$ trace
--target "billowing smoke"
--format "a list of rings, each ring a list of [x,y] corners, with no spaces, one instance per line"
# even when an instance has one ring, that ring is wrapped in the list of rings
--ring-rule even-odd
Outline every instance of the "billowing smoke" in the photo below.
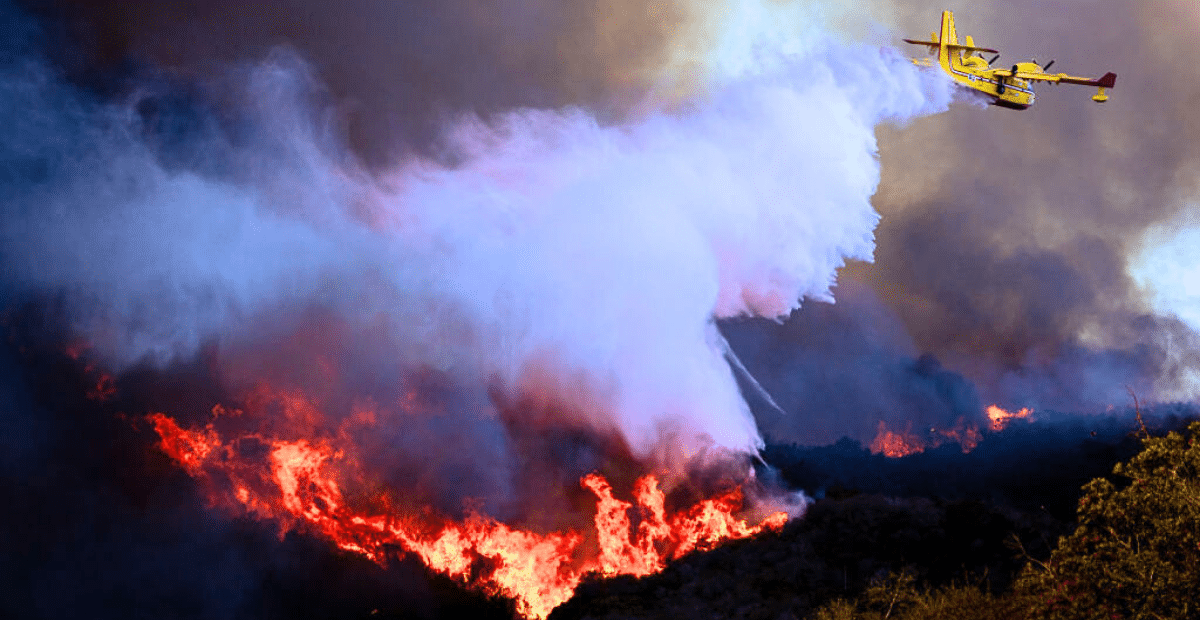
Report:
[[[578,477],[601,470],[623,498],[641,472],[674,469],[667,493],[691,492],[679,479],[746,476],[746,461],[693,457],[754,451],[762,429],[777,438],[813,443],[872,436],[879,421],[943,429],[988,405],[1088,411],[1126,403],[1127,387],[1148,399],[1194,398],[1196,334],[1152,301],[1129,274],[1146,230],[1185,221],[1196,197],[1195,85],[1185,79],[1197,22],[1191,5],[981,4],[959,13],[959,31],[1019,56],[1055,57],[1064,71],[1122,76],[1104,108],[1078,90],[1041,88],[1036,108],[1021,114],[969,105],[948,106],[952,93],[941,75],[918,71],[889,46],[929,31],[942,5],[874,1],[864,14],[811,2],[506,1],[154,3],[0,1],[0,119],[0,289],[7,346],[0,353],[6,415],[0,421],[0,489],[13,505],[0,531],[21,532],[10,553],[37,561],[0,563],[14,617],[56,617],[135,608],[171,614],[173,600],[204,599],[200,616],[269,616],[242,594],[288,570],[258,558],[275,534],[198,511],[192,480],[156,448],[144,414],[162,411],[192,429],[214,419],[258,438],[237,447],[248,454],[284,432],[356,440],[346,495],[390,489],[396,509],[458,515],[467,508],[541,532],[588,520],[596,506]],[[195,563],[175,581],[154,581],[177,556]],[[822,17],[877,44],[848,43],[829,32]],[[767,392],[730,370],[728,349],[738,355]],[[91,570],[115,561],[130,571]]]
[[[875,125],[942,110],[950,99],[947,85],[889,50],[846,44],[810,31],[792,50],[779,50],[748,21],[732,36],[711,16],[684,23],[685,8],[629,1],[616,22],[604,12],[616,4],[506,3],[519,17],[497,23],[465,3],[428,4],[429,12],[353,4],[314,18],[312,3],[297,2],[271,20],[212,4],[181,20],[176,12],[130,14],[117,5],[36,4],[35,17],[1,4],[9,36],[0,46],[0,174],[4,178],[0,252],[6,346],[0,353],[6,404],[0,488],[21,510],[5,514],[3,531],[26,532],[13,553],[38,559],[3,563],[4,610],[16,616],[172,614],[177,600],[192,600],[203,617],[270,616],[271,593],[278,575],[305,572],[303,526],[291,531],[276,565],[270,530],[253,519],[220,520],[231,503],[287,529],[296,492],[330,491],[311,507],[318,513],[353,505],[391,518],[435,521],[479,513],[534,536],[591,526],[598,500],[579,478],[600,471],[624,499],[642,474],[660,474],[664,515],[716,496],[713,487],[746,481],[760,434],[731,371],[717,318],[785,315],[809,299],[829,299],[836,270],[849,259],[870,259],[878,216],[869,202],[879,180]],[[192,429],[221,443],[208,470],[178,450]],[[763,61],[721,68],[695,36],[706,31],[722,40],[720,52]],[[419,573],[397,575],[400,602],[421,597]],[[598,557],[599,533],[579,547],[576,570]],[[378,543],[375,559],[392,562],[398,538]],[[280,599],[319,600],[322,582]],[[358,34],[357,28],[402,22],[399,32]],[[323,577],[366,569],[312,568]],[[280,483],[245,476],[252,467]],[[336,472],[315,483],[320,466]]]
[[[263,379],[308,391],[343,391],[362,398],[395,399],[386,384],[423,371],[438,373],[459,394],[448,415],[473,428],[494,404],[526,400],[540,413],[517,413],[514,426],[547,416],[619,436],[641,458],[669,437],[689,455],[706,445],[750,452],[761,440],[731,373],[714,319],[741,315],[784,316],[807,298],[828,299],[836,270],[848,259],[870,260],[877,216],[869,201],[879,178],[874,132],[877,123],[940,110],[949,100],[944,81],[921,74],[893,53],[813,37],[803,55],[773,56],[768,70],[715,79],[700,92],[658,103],[649,95],[620,122],[603,121],[588,107],[518,108],[485,116],[461,112],[439,129],[437,157],[408,156],[371,171],[361,165],[339,129],[336,99],[301,52],[278,48],[225,66],[189,92],[176,73],[149,80],[134,72],[121,92],[100,97],[72,82],[46,57],[23,53],[5,65],[6,159],[19,176],[9,187],[3,236],[6,284],[11,291],[60,296],[78,333],[112,369],[187,359],[212,346],[232,390]],[[434,450],[480,441],[471,430],[467,439],[437,436]]]
[[[74,78],[107,88],[128,65],[147,65],[187,76],[207,76],[222,64],[260,58],[281,45],[296,49],[310,64],[335,101],[348,143],[371,165],[384,165],[412,151],[432,154],[446,120],[466,111],[486,115],[521,107],[555,108],[586,103],[605,115],[620,115],[656,78],[659,68],[671,58],[673,44],[696,22],[690,2],[514,0],[482,5],[468,0],[426,0],[385,4],[356,0],[336,5],[306,0],[201,3],[173,0],[141,8],[113,1],[28,0],[53,22],[52,33],[79,43],[50,53]]]
[[[945,8],[955,9],[958,34],[1002,51],[998,66],[1033,58],[1075,75],[1119,74],[1113,98],[1102,106],[1091,103],[1087,89],[1039,85],[1036,105],[1023,113],[962,104],[899,129],[880,128],[882,179],[873,203],[882,215],[874,264],[857,263],[842,271],[838,305],[802,308],[785,327],[762,322],[724,326],[744,362],[792,415],[779,416],[763,406],[759,424],[772,436],[814,444],[836,441],[851,423],[859,440],[869,441],[877,421],[947,426],[959,416],[992,403],[1067,413],[1094,413],[1132,405],[1129,388],[1143,401],[1193,401],[1197,394],[1197,328],[1181,320],[1190,310],[1153,301],[1186,299],[1185,280],[1168,277],[1200,262],[1189,251],[1159,252],[1152,247],[1196,222],[1199,151],[1196,145],[1195,82],[1176,78],[1189,62],[1187,48],[1200,32],[1194,4],[984,2],[954,7],[942,3],[879,1],[862,14],[842,16],[842,23],[859,32],[873,32],[872,19],[892,26],[873,38],[895,45],[900,37],[927,37]],[[954,376],[960,387],[939,392],[930,382],[889,379],[913,374],[923,356]],[[769,343],[761,360],[750,352],[756,338]]]

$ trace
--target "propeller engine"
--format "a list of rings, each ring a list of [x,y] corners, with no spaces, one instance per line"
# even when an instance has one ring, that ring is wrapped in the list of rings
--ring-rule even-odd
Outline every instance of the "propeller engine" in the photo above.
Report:
[[[1006,91],[1005,78],[1001,77],[998,81],[997,88],[997,95],[1003,95]],[[1012,67],[1011,72],[1014,79],[1016,74],[1018,70],[1018,67],[1015,63]]]

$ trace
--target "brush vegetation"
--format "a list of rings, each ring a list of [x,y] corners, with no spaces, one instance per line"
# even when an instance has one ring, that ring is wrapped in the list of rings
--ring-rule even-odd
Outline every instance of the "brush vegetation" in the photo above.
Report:
[[[1081,487],[1074,521],[1062,522],[1045,513],[1025,512],[978,500],[901,499],[872,495],[827,498],[814,504],[805,518],[788,525],[783,532],[681,559],[661,574],[641,579],[620,579],[583,584],[576,597],[554,612],[552,618],[657,618],[678,617],[843,620],[901,620],[1029,618],[1055,620],[1103,618],[1156,619],[1200,617],[1200,421],[1155,437],[1142,429],[1134,439],[1139,451]]]

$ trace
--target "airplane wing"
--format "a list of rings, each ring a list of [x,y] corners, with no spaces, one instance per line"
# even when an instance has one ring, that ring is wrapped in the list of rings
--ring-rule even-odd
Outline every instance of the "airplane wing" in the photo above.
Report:
[[[1110,88],[1114,87],[1117,74],[1110,72],[1098,79],[1084,78],[1070,76],[1063,74],[1058,74],[1059,82],[1066,83],[1100,87],[1106,88]]]
[[[1013,77],[1027,80],[1051,82],[1060,82],[1063,77],[1067,77],[1066,74],[1056,74],[1036,73],[1021,71],[1014,71],[1006,69],[992,69],[989,74],[994,77]]]
[[[1078,77],[1063,73],[1053,74],[1019,71],[1015,72],[1005,69],[996,69],[991,71],[991,76],[1002,77],[1013,77],[1033,81],[1040,81],[1056,83],[1064,83],[1109,88],[1115,85],[1116,74],[1111,72],[1098,79]]]
[[[993,49],[954,44],[946,44],[945,47],[952,51],[986,52],[987,53],[1000,53]],[[903,39],[904,42],[912,44],[928,46],[934,48],[939,48],[942,44],[937,41],[927,41],[921,40]]]

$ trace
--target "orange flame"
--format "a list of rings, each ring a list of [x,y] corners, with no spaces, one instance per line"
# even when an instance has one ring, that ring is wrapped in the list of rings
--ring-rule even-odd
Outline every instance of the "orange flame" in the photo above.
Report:
[[[925,440],[911,432],[912,425],[910,421],[903,432],[889,431],[885,422],[880,421],[877,434],[871,445],[870,449],[873,454],[880,454],[892,458],[897,458],[922,452],[926,449]]]
[[[740,488],[676,514],[668,514],[658,480],[650,474],[639,479],[633,488],[640,518],[635,530],[628,511],[634,504],[615,498],[610,484],[597,473],[587,475],[580,482],[597,496],[598,504],[594,521],[599,557],[582,557],[584,535],[575,531],[541,533],[508,526],[474,511],[461,523],[444,518],[431,528],[427,522],[403,516],[387,505],[386,498],[376,498],[377,508],[357,509],[348,502],[336,479],[350,463],[343,453],[320,441],[268,439],[252,434],[224,442],[211,423],[201,430],[185,429],[163,413],[147,416],[160,437],[160,449],[211,490],[210,500],[227,508],[239,509],[278,521],[283,531],[296,525],[329,538],[336,546],[383,564],[391,550],[402,549],[418,556],[429,568],[489,594],[498,594],[515,599],[518,612],[528,618],[545,618],[555,607],[569,599],[585,573],[648,575],[662,570],[667,559],[677,558],[696,549],[710,548],[724,540],[751,537],[766,528],[780,529],[787,520],[787,514],[779,511],[755,526],[734,516],[741,508],[742,496]],[[269,445],[265,464],[239,451],[242,441]],[[309,410],[296,401],[285,399],[284,404],[301,417]],[[218,406],[213,415],[229,413]]]
[[[953,428],[945,429],[931,429],[924,437],[912,432],[912,422],[907,423],[904,431],[900,432],[889,430],[884,420],[879,422],[877,434],[870,446],[870,451],[874,454],[880,454],[892,458],[896,458],[920,453],[927,449],[937,447],[948,441],[957,442],[962,448],[963,453],[969,453],[983,440],[983,434],[976,425],[968,423],[961,417]],[[1033,410],[1024,408],[1016,412],[1009,412],[995,405],[990,405],[986,411],[990,424],[988,430],[995,433],[1004,430],[1012,420],[1030,418]]]
[[[991,431],[996,432],[1002,431],[1015,419],[1026,419],[1031,417],[1032,410],[1028,408],[1023,408],[1015,412],[1010,412],[995,405],[990,405],[987,409],[986,413],[991,422]]]
[[[941,430],[937,431],[938,434],[950,441],[957,442],[961,447],[963,454],[968,453],[976,447],[982,440],[982,434],[977,426],[971,425],[964,425],[961,420],[954,428]]]
[[[923,437],[913,432],[911,422],[907,423],[904,432],[889,431],[884,421],[879,422],[878,432],[870,447],[872,453],[894,458],[920,453],[929,448],[935,448],[948,441],[958,443],[961,447],[964,454],[974,449],[982,439],[982,434],[976,426],[967,424],[960,418],[954,427],[947,429],[930,429],[927,435]]]

